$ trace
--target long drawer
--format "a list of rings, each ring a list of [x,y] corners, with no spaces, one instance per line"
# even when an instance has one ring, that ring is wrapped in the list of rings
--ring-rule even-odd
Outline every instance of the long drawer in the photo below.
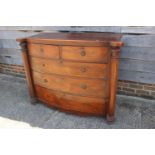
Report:
[[[32,73],[34,81],[34,83],[46,88],[54,90],[68,93],[72,94],[76,94],[76,95],[93,97],[106,98],[108,94],[107,87],[107,81],[102,79],[95,79],[77,78],[69,77],[56,75],[48,74],[44,74],[37,72],[33,71]]]
[[[103,64],[89,63],[80,63],[72,62],[57,60],[51,60],[38,58],[32,57],[30,57],[30,61],[32,69],[35,71],[41,72],[44,73],[50,73],[62,75],[74,76],[81,77],[98,78],[102,78],[107,79],[107,64]]]
[[[95,98],[84,97],[73,95],[68,94],[60,92],[50,90],[46,88],[44,88],[38,85],[35,85],[35,90],[36,94],[39,99],[40,100],[44,102],[49,106],[53,106],[59,108],[70,111],[78,112],[87,114],[100,115],[104,115],[105,113],[105,109],[106,103],[105,99]]]
[[[108,63],[108,48],[106,47],[83,47],[67,46],[63,46],[61,47],[62,53],[62,58],[66,60],[78,61],[91,62],[95,62]]]

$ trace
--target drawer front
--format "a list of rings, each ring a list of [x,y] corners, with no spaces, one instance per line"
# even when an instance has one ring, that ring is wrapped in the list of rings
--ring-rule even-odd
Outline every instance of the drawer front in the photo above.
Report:
[[[108,48],[104,47],[77,47],[67,46],[63,46],[62,49],[62,58],[66,60],[80,61],[91,62],[97,62],[108,63]]]
[[[34,70],[32,73],[34,81],[34,83],[46,88],[59,91],[82,96],[98,97],[102,98],[107,97],[107,86],[106,81],[99,79],[91,79],[79,78],[68,77],[56,75],[43,74],[38,72],[34,72]]]
[[[105,114],[105,109],[106,101],[103,99],[97,98],[93,98],[78,96],[68,94],[61,92],[53,91],[46,88],[44,88],[38,85],[35,85],[35,90],[36,94],[39,99],[40,100],[44,102],[48,105],[51,106],[55,106],[55,107],[69,111],[75,112],[79,112],[85,114],[103,115]]]
[[[59,59],[59,47],[57,46],[48,45],[36,44],[28,44],[29,54],[29,55],[39,57],[48,58],[55,59]]]
[[[35,71],[41,72],[44,73],[50,73],[62,75],[75,76],[81,77],[98,78],[102,78],[107,79],[107,64],[84,63],[66,62],[68,61],[52,60],[42,59],[40,58],[30,57],[30,61],[32,69]]]

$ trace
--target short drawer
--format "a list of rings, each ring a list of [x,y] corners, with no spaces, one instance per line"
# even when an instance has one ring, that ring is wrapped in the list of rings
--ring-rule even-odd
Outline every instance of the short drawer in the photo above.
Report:
[[[50,73],[62,75],[73,76],[81,77],[96,78],[100,78],[107,79],[107,73],[108,75],[107,67],[108,69],[107,64],[88,63],[80,63],[65,61],[55,60],[51,60],[40,58],[30,57],[30,63],[33,70],[36,71],[43,73]]]
[[[40,73],[32,71],[33,75],[34,83],[46,88],[53,90],[64,92],[72,94],[74,94],[82,96],[97,97],[102,98],[107,97],[108,90],[107,87],[107,81],[96,79],[95,79],[75,78],[62,76],[45,74]]]
[[[29,54],[29,55],[39,57],[41,57],[55,59],[59,59],[59,47],[57,46],[48,45],[38,44],[28,44]]]
[[[98,62],[107,63],[108,61],[108,48],[104,47],[81,47],[67,46],[63,46],[62,49],[62,58],[66,60],[80,61],[89,62]]]

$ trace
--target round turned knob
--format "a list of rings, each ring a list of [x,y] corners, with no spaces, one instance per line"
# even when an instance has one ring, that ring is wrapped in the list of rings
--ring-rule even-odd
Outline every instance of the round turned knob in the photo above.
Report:
[[[85,84],[81,84],[80,86],[82,89],[86,89],[87,87],[87,85]]]
[[[43,47],[42,49],[41,47],[40,50],[43,54],[44,50]]]
[[[80,70],[82,72],[86,72],[87,69],[85,67],[81,67]]]
[[[46,79],[44,79],[44,82],[47,83],[49,81]]]
[[[59,64],[63,64],[63,60],[61,58],[58,62]]]
[[[86,54],[86,53],[83,48],[80,53],[81,56],[85,56]]]

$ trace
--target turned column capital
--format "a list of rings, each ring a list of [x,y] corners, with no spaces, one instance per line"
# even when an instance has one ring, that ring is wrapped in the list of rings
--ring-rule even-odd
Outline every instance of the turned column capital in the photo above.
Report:
[[[20,44],[19,44],[22,50],[20,51],[24,52],[27,52],[28,51],[27,47],[27,43],[25,42],[20,42]]]
[[[110,42],[111,54],[112,58],[117,59],[120,57],[120,49],[123,45],[123,42]]]
[[[111,47],[111,54],[112,58],[117,59],[120,57],[120,47]]]

